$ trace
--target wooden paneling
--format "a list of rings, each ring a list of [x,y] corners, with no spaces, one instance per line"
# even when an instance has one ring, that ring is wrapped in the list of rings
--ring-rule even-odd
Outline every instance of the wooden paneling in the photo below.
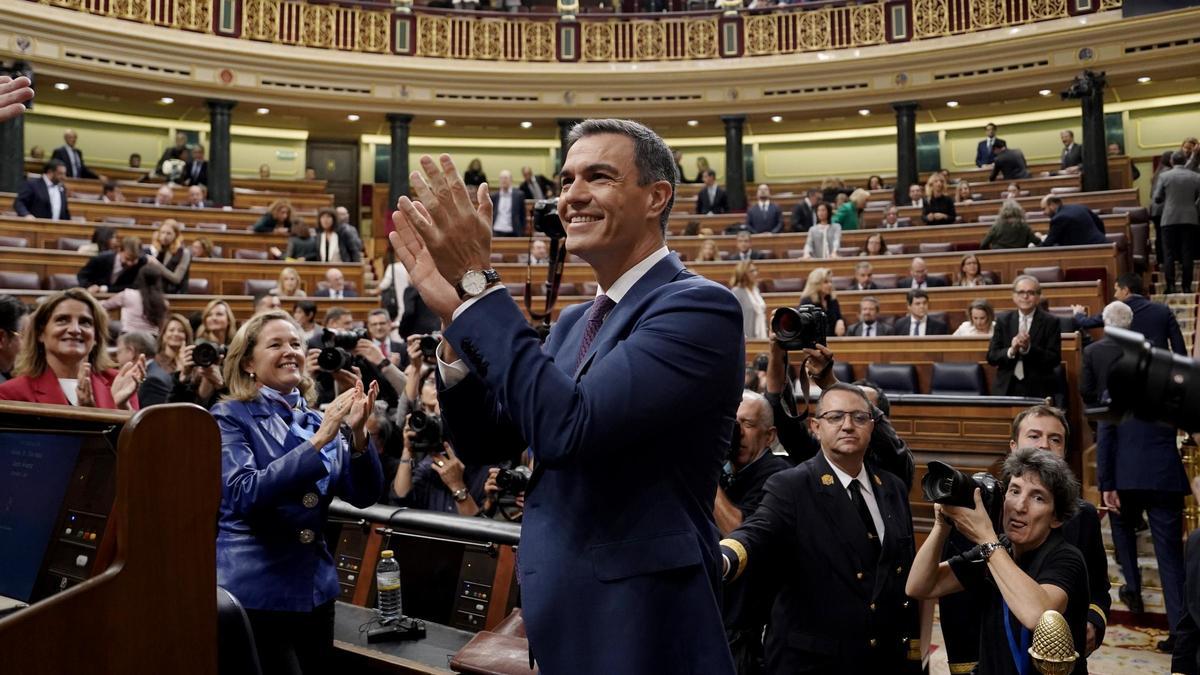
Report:
[[[11,236],[29,239],[29,245],[34,248],[56,248],[59,237],[90,240],[96,226],[105,225],[116,228],[119,237],[138,236],[147,246],[158,228],[148,225],[117,225],[110,223],[85,223],[70,221],[29,220],[10,216],[0,218],[0,236]],[[244,230],[210,231],[185,226],[184,239],[188,243],[200,236],[208,238],[214,245],[222,247],[223,257],[232,257],[235,249],[266,250],[273,246],[285,251],[288,237],[271,233],[255,233]]]
[[[207,304],[218,297],[228,303],[239,323],[253,314],[254,300],[252,296],[242,295],[168,295],[169,311],[186,315],[202,311]],[[333,300],[335,299],[309,297],[281,298],[281,308],[290,313],[295,303],[301,300],[313,301],[317,307],[316,317],[319,322],[328,309],[336,306],[350,310],[355,320],[365,323],[368,313],[379,306],[378,298],[373,296]],[[54,291],[42,290],[14,290],[2,291],[29,305],[34,305],[43,297],[50,295]],[[120,308],[115,308],[109,312],[112,318],[119,318]],[[112,295],[107,293],[97,293],[96,297],[102,300]]]
[[[321,207],[333,207],[333,196],[329,194],[306,192],[273,192],[250,190],[243,188],[236,188],[234,192],[234,207],[240,209],[265,208],[279,199],[289,200],[298,212],[314,212]],[[154,199],[161,184],[145,183],[121,182],[119,187],[124,197],[132,203],[145,198]],[[100,180],[68,178],[65,181],[74,206],[75,201],[84,201],[76,197],[77,193],[100,195],[102,191],[102,184]],[[186,203],[188,188],[184,186],[176,186],[174,190],[176,204]]]

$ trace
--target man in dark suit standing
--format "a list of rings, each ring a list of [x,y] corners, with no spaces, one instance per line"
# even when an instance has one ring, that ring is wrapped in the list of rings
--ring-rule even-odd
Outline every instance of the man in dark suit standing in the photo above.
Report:
[[[906,302],[909,314],[895,321],[893,334],[901,336],[918,336],[949,335],[949,329],[946,323],[936,318],[929,316],[929,293],[923,289],[915,288],[906,294]]]
[[[716,173],[711,169],[706,169],[703,173],[703,184],[697,195],[696,213],[704,215],[711,214],[722,214],[728,212],[727,194],[716,182]]]
[[[985,127],[986,138],[978,143],[975,163],[977,167],[982,167],[992,164],[994,160],[994,143],[996,139],[997,126],[993,123],[988,123]]]
[[[103,292],[117,293],[134,286],[138,273],[147,260],[140,239],[134,235],[122,238],[120,248],[116,251],[104,251],[91,258],[77,274],[77,283],[91,293]]]
[[[1013,282],[1013,298],[1016,310],[1005,313],[997,318],[988,353],[988,363],[997,368],[993,389],[993,395],[1023,396],[1042,398],[1053,396],[1057,393],[1059,385],[1054,374],[1061,361],[1061,339],[1058,318],[1037,307],[1041,297],[1040,282],[1032,276],[1020,275]]]
[[[847,336],[860,337],[871,337],[893,335],[891,328],[879,320],[879,300],[871,295],[863,298],[860,302],[859,321],[851,325],[847,332]]]
[[[793,211],[790,226],[790,231],[797,232],[808,232],[816,223],[816,208],[822,199],[822,192],[817,189],[809,189],[804,199],[799,202]]]
[[[1186,355],[1186,347],[1180,326],[1171,308],[1164,304],[1151,301],[1144,294],[1142,277],[1134,273],[1127,273],[1120,276],[1114,284],[1114,299],[1124,302],[1134,312],[1130,329],[1141,334],[1155,347],[1162,349],[1168,349],[1181,356]],[[1086,307],[1080,305],[1072,305],[1076,326],[1083,331],[1105,326],[1102,316],[1086,317]]]
[[[767,232],[776,233],[782,231],[782,213],[779,207],[771,201],[770,187],[766,184],[760,184],[757,189],[757,200],[746,212],[746,226],[752,233],[763,233]]]
[[[101,177],[86,166],[83,157],[83,153],[75,147],[78,139],[77,133],[71,129],[64,131],[65,144],[55,149],[51,157],[62,162],[66,169],[66,176],[73,178],[99,179]]]
[[[1059,197],[1047,195],[1041,201],[1041,209],[1051,218],[1049,231],[1039,246],[1066,246],[1104,244],[1106,240],[1103,223],[1095,213],[1082,204],[1064,204]]]
[[[948,282],[944,276],[929,276],[927,269],[927,263],[920,257],[914,257],[910,263],[910,274],[899,279],[897,284],[897,288],[908,289],[921,289],[948,286]]]
[[[59,220],[70,220],[67,195],[63,183],[66,173],[65,165],[60,160],[50,159],[45,165],[41,176],[29,179],[21,187],[13,204],[17,215],[30,219],[37,218]]]
[[[1027,179],[1031,178],[1023,152],[1015,148],[1009,148],[1003,139],[995,139],[993,145],[994,157],[992,170],[989,177],[989,181],[996,181],[998,176],[1005,180]]]
[[[1082,166],[1082,146],[1074,142],[1074,135],[1072,130],[1065,130],[1060,133],[1060,139],[1063,145],[1063,150],[1061,155],[1060,168],[1059,174],[1078,174]]]
[[[189,186],[202,185],[207,186],[208,179],[207,175],[208,167],[208,163],[205,159],[205,149],[203,145],[196,144],[192,149],[191,154],[191,159],[185,168],[183,178],[183,183]]]
[[[525,623],[531,651],[543,673],[732,673],[733,666],[719,608],[720,558],[713,509],[720,466],[730,449],[730,434],[743,387],[744,343],[740,305],[725,287],[688,272],[664,244],[677,171],[668,146],[651,129],[626,120],[589,120],[576,125],[569,135],[558,214],[567,228],[567,248],[592,266],[601,292],[594,301],[564,309],[544,346],[490,265],[491,202],[482,188],[474,208],[452,162],[421,158],[425,178],[414,185],[434,223],[401,196],[390,239],[424,299],[446,325],[438,366],[443,417],[454,438],[456,451],[468,464],[512,457],[529,447],[536,466],[526,492],[519,571]],[[637,471],[614,457],[637,456]]]
[[[904,587],[915,555],[911,514],[905,487],[900,479],[863,460],[876,422],[874,408],[859,387],[838,383],[823,390],[808,428],[820,443],[820,452],[791,470],[777,473],[767,480],[764,499],[753,515],[720,544],[726,580],[774,560],[785,573],[766,634],[765,647],[768,672],[861,675],[883,673],[899,675],[921,672],[922,656],[919,640],[918,604],[905,596]]]
[[[521,190],[515,189],[512,184],[511,172],[504,170],[500,172],[497,192],[491,195],[493,218],[492,229],[494,236],[519,237],[525,236],[525,222],[526,212],[524,204],[525,197]]]
[[[320,297],[337,299],[358,297],[356,290],[348,286],[345,281],[344,275],[340,269],[334,267],[328,269],[325,275],[326,286],[320,289],[315,293],[315,297]]]
[[[1152,198],[1154,204],[1162,204],[1161,229],[1164,242],[1164,261],[1160,270],[1165,278],[1166,293],[1175,293],[1175,261],[1182,262],[1182,292],[1192,293],[1193,264],[1197,239],[1196,233],[1200,226],[1200,175],[1188,165],[1188,154],[1178,150],[1172,157],[1172,168],[1159,175]],[[1200,151],[1191,157],[1200,157]]]
[[[553,198],[556,192],[553,183],[543,175],[535,175],[531,167],[526,166],[521,168],[523,179],[520,189],[525,199],[535,201]]]

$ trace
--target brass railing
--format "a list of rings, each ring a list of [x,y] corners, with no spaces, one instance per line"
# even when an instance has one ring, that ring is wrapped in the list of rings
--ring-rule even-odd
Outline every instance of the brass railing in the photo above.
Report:
[[[304,0],[29,0],[35,2],[140,23],[251,40],[333,50],[490,61],[635,62],[727,58],[834,50],[929,39],[1119,9],[1123,0],[911,0],[905,4],[886,0],[842,5],[795,6],[764,11],[667,13],[652,15],[586,15],[569,19],[555,15],[453,12],[400,8],[374,3],[340,5]]]

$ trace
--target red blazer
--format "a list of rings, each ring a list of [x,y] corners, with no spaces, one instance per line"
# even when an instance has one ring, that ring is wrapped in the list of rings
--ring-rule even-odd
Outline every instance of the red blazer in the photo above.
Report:
[[[0,400],[18,401],[65,405],[70,405],[53,371],[48,367],[42,375],[35,378],[26,375],[16,377],[0,385]],[[111,390],[111,385],[117,374],[117,369],[110,369],[98,372],[94,370],[90,377],[96,408],[117,409]],[[130,410],[137,410],[139,406],[136,393],[129,400]]]

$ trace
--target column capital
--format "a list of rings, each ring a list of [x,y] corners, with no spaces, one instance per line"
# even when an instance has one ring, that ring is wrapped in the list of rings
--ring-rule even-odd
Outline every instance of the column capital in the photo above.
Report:
[[[410,124],[414,118],[413,114],[403,113],[386,113],[386,119],[393,125],[399,124],[406,125]]]
[[[747,116],[743,114],[739,115],[721,115],[720,118],[727,126],[734,124],[744,124],[747,118]]]
[[[237,105],[236,101],[217,99],[206,99],[206,104],[210,110],[214,112],[219,111],[230,111]]]
[[[893,102],[891,105],[894,110],[898,113],[909,112],[915,112],[920,107],[917,101],[903,101],[901,102]]]

